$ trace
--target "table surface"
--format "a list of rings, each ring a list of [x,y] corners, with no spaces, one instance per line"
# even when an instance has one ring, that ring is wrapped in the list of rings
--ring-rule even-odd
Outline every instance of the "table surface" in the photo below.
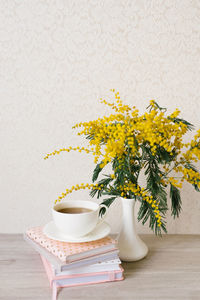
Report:
[[[200,299],[200,235],[165,235],[162,238],[150,235],[141,235],[142,239],[145,241],[149,248],[149,252],[147,257],[141,261],[129,263],[123,263],[125,279],[123,281],[106,283],[79,287],[64,288],[59,291],[58,300],[68,299],[72,300],[76,299],[93,300],[111,299],[116,300],[122,299],[131,300],[145,300],[147,299],[158,300],[172,299],[177,300],[182,299],[193,300]],[[51,299],[51,290],[39,256],[23,239],[23,235],[9,234],[0,234],[0,299],[3,300],[47,300]]]

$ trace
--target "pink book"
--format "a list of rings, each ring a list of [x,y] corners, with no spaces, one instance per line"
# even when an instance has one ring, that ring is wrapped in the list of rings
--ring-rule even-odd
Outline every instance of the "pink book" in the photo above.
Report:
[[[88,257],[95,256],[117,249],[116,245],[116,241],[109,236],[96,241],[80,243],[70,243],[53,240],[49,238],[43,234],[43,227],[35,227],[27,230],[26,235],[33,241],[47,250],[61,261],[65,263],[68,263],[84,259]]]
[[[50,285],[52,288],[52,300],[56,300],[57,294],[57,289],[59,288],[77,286],[92,284],[103,283],[111,281],[119,281],[124,279],[123,276],[123,269],[120,265],[118,270],[95,272],[94,272],[69,275],[62,275],[56,276],[53,268],[51,264],[42,256],[41,257],[42,261],[47,274],[48,280],[49,278]]]
[[[35,241],[31,239],[25,234],[24,235],[24,240],[34,249],[41,255],[45,257],[55,268],[57,272],[57,273],[82,267],[85,266],[103,262],[115,259],[117,259],[119,250],[115,249],[111,251],[96,255],[91,256],[86,258],[68,263],[63,262],[57,257],[52,254],[39,244],[35,242]]]

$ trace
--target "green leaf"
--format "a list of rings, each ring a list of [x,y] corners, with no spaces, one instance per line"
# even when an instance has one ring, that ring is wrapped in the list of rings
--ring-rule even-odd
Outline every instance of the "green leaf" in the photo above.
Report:
[[[113,179],[114,178],[109,177],[108,178],[104,178],[99,181],[98,184],[99,186],[102,185],[106,187]]]
[[[104,201],[100,204],[103,204],[107,206],[109,208],[111,204],[115,201],[116,197],[114,197],[116,196],[104,199]],[[107,210],[103,207],[102,207],[99,212],[99,215],[102,216],[106,211]]]
[[[150,227],[152,231],[154,231],[156,235],[161,235],[161,229],[166,233],[167,231],[166,226],[166,222],[163,220],[165,212],[165,209],[161,209],[159,208],[160,213],[162,216],[162,221],[161,228],[158,226],[154,211],[153,210],[152,206],[145,201],[141,200],[141,205],[139,209],[138,216],[138,221],[142,221],[143,226],[148,220],[149,218],[149,227]]]
[[[184,168],[191,169],[197,173],[199,174],[198,170],[197,169],[194,165],[189,162],[187,162],[184,166],[186,167]],[[194,183],[195,184],[192,184],[196,191],[200,192],[200,190],[198,184]],[[199,183],[200,181],[199,179],[197,179],[197,183]]]
[[[149,207],[147,202],[142,200],[141,203],[138,213],[138,221],[139,221],[143,219],[142,224],[144,225],[148,219],[150,215]]]
[[[149,163],[145,172],[145,175],[147,175],[147,190],[149,190],[150,194],[155,198],[160,191],[161,187],[161,179],[162,173],[159,168],[157,164],[154,162],[149,162]]]
[[[137,139],[136,139],[135,135],[133,135],[134,141],[134,145],[137,151],[138,151],[139,146],[138,143]]]
[[[107,195],[111,196],[120,197],[121,195],[121,191],[117,188],[119,187],[114,185],[114,186],[109,185],[107,189],[103,194],[103,195]]]
[[[180,194],[179,188],[178,190],[174,185],[170,184],[170,190],[171,206],[171,212],[174,217],[175,219],[175,217],[179,217],[179,216],[181,209],[181,203],[182,205]]]
[[[196,191],[199,192],[200,192],[199,186],[195,183],[193,184],[192,184]],[[199,183],[200,181],[199,179],[197,179],[197,183]]]
[[[175,151],[172,156],[170,153],[171,152],[166,151],[163,147],[161,147],[158,145],[157,144],[156,158],[158,162],[159,163],[163,164],[164,163],[170,163],[170,162],[175,160],[175,158],[177,155],[177,154]]]
[[[188,130],[192,131],[194,129],[194,125],[183,119],[179,118],[173,118],[167,117],[175,123],[179,123],[177,124],[182,123],[186,125]]]
[[[102,162],[98,163],[100,164],[97,164],[93,172],[92,181],[93,182],[97,180],[99,175],[102,170],[102,168],[100,166]]]
[[[166,233],[167,233],[166,224],[167,223],[163,221],[161,225],[162,230]],[[159,232],[158,234],[160,234]]]
[[[97,183],[99,187],[100,186],[103,185],[103,187],[101,187],[101,190],[93,189],[90,191],[90,196],[93,197],[97,194],[97,198],[100,198],[104,192],[108,185],[113,179],[109,177],[110,178],[105,178],[101,180]]]
[[[148,219],[149,221],[149,226],[155,233],[156,234],[161,235],[161,229],[165,232],[167,232],[166,228],[166,224],[163,220],[165,216],[167,209],[167,194],[165,190],[165,188],[162,184],[161,179],[163,175],[163,174],[159,167],[158,162],[158,158],[155,157],[151,155],[150,150],[148,147],[144,146],[143,151],[147,152],[146,153],[146,158],[145,171],[147,186],[146,184],[146,189],[148,192],[158,204],[159,208],[159,210],[162,220],[162,224],[161,227],[158,226],[157,221],[154,210],[150,204],[145,201],[142,201],[139,211],[138,218],[140,220],[144,220],[142,221],[143,225]]]
[[[165,111],[163,112],[167,111],[167,108],[163,108],[159,106],[157,102],[154,101],[155,106],[161,111]],[[146,109],[150,109],[150,113],[151,111],[153,108],[153,106],[151,104],[147,107],[146,108]]]
[[[98,191],[97,189],[92,189],[89,194],[91,194],[89,195],[93,198],[96,194]]]
[[[196,172],[198,173],[198,171],[196,167],[192,164],[189,162],[187,162],[184,164],[185,168],[190,169],[191,169]]]
[[[86,139],[91,140],[95,139],[94,138],[94,134],[87,134],[86,137]]]

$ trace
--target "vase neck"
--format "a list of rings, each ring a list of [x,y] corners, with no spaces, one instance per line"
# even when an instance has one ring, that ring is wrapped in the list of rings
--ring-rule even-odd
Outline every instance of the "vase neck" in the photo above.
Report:
[[[133,208],[135,205],[135,199],[131,199],[123,198],[121,196],[121,200],[122,206],[128,206]]]
[[[135,204],[135,199],[131,199],[121,198],[122,210],[122,226],[124,234],[126,233],[132,236],[136,236],[137,235],[136,231],[135,222],[135,217],[134,213],[135,209],[134,210]]]

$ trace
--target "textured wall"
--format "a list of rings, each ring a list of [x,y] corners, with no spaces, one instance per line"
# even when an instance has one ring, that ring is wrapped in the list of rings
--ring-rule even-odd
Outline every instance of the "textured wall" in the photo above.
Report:
[[[44,224],[50,219],[50,208],[53,201],[65,188],[79,182],[87,182],[93,166],[92,158],[84,154],[74,153],[66,154],[44,161],[43,157],[46,153],[64,146],[75,145],[80,141],[71,128],[75,122],[92,119],[105,113],[105,108],[97,100],[108,93],[110,88],[117,88],[126,103],[134,104],[143,110],[150,99],[156,99],[162,106],[166,106],[173,110],[177,107],[181,109],[183,117],[200,127],[200,100],[199,96],[200,78],[200,1],[178,0],[153,1],[145,0],[93,0],[89,1],[75,0],[55,1],[51,0],[0,0],[0,101],[1,105],[0,116],[0,168],[1,172],[0,189],[1,199],[0,222],[0,232],[22,232],[28,226]],[[168,228],[170,233],[199,233],[200,225],[200,195],[195,192],[186,184],[182,192],[183,212],[179,220],[175,222],[168,218]],[[108,219],[114,232],[119,229],[120,206],[116,203],[109,212]],[[88,199],[87,192],[74,194],[71,198]],[[140,232],[150,232],[147,226],[138,225]]]

